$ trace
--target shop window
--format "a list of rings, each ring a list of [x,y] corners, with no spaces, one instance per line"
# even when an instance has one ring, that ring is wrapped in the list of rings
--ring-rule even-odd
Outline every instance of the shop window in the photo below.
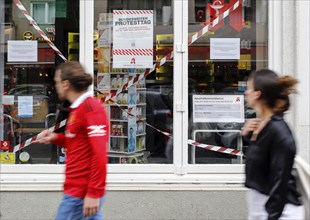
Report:
[[[269,11],[265,1],[256,1],[216,0],[204,1],[196,0],[194,5],[189,3],[189,35],[191,44],[188,48],[189,52],[188,68],[189,106],[189,122],[188,135],[190,139],[209,146],[208,150],[195,146],[189,145],[189,156],[188,160],[189,164],[243,164],[243,158],[234,154],[227,154],[217,151],[218,147],[225,147],[220,149],[222,151],[226,148],[232,149],[236,152],[242,152],[243,147],[239,133],[245,118],[255,117],[255,113],[252,109],[248,109],[244,100],[244,92],[246,88],[246,82],[250,72],[256,69],[268,67],[267,46],[267,17],[263,12]],[[190,37],[202,30],[206,33],[196,38]],[[218,17],[224,17],[225,18],[220,20],[213,27],[212,22]],[[238,4],[238,7],[233,7],[234,4]],[[190,14],[195,14],[195,17],[191,17]],[[207,32],[205,27],[209,27]]]
[[[173,101],[174,88],[181,85],[174,85],[174,58],[166,57],[174,51],[174,34],[173,19],[182,19],[181,17],[173,18],[173,2],[168,0],[138,1],[121,0],[123,1],[94,1],[94,81],[95,95],[105,101],[109,111],[111,123],[111,136],[109,148],[109,162],[114,164],[127,163],[172,164],[175,153],[172,139],[166,133],[173,135]],[[267,47],[268,20],[263,12],[268,11],[267,1],[245,1],[222,21],[199,37],[191,39],[193,35],[199,32],[218,15],[217,12],[222,13],[221,8],[226,9],[237,0],[214,0],[206,1],[188,1],[189,20],[189,34],[188,61],[183,67],[188,69],[188,86],[188,127],[188,138],[205,144],[242,150],[237,132],[243,124],[238,120],[217,121],[200,118],[205,113],[209,114],[209,109],[197,109],[195,97],[218,97],[234,95],[242,96],[248,75],[252,70],[268,66]],[[21,144],[44,129],[52,126],[66,118],[66,111],[58,122],[54,115],[69,106],[65,103],[59,104],[53,82],[54,67],[64,61],[58,56],[36,63],[4,63],[4,90],[11,100],[5,109],[6,113],[22,124],[23,133],[14,141]],[[61,12],[55,21],[55,2],[32,2],[30,7],[33,18],[40,24],[55,23],[55,46],[70,60],[78,60],[80,44],[79,36],[86,33],[79,33],[79,0],[69,1],[66,7],[57,7],[56,12]],[[116,63],[122,59],[113,57],[113,51],[117,46],[122,47],[125,41],[129,47],[142,47],[150,43],[151,55],[151,66],[162,61],[161,65],[148,72],[149,67],[117,66]],[[242,163],[242,158],[196,147],[178,145],[178,153],[189,152],[188,164]],[[113,14],[115,10],[127,13],[127,17],[118,16],[119,21],[152,20],[153,32],[136,33],[132,31],[118,36],[114,35]],[[29,145],[23,150],[29,152],[33,163],[64,163],[64,154],[52,145],[49,151],[37,145]],[[42,117],[20,118],[16,112],[19,96],[32,96],[32,102],[37,105],[32,108],[34,113],[40,112]],[[22,12],[16,7],[12,7],[12,19],[16,27],[16,37],[29,30],[29,25],[23,25],[29,20],[20,18]],[[222,47],[222,59],[216,54],[219,44],[229,45],[226,40],[239,45],[233,48],[226,47],[227,51],[238,51],[237,56],[233,56]],[[254,113],[243,103],[241,113],[243,117],[252,117]],[[123,89],[123,85],[130,80],[146,73],[144,77],[135,80],[132,87]],[[55,53],[47,44],[40,43],[39,52],[43,49]],[[127,111],[132,111],[135,117],[134,121],[128,117]],[[131,15],[142,13],[142,17],[137,19]],[[109,101],[104,98],[111,94],[114,99]],[[131,56],[130,60],[133,64],[138,60]],[[38,126],[38,130],[28,131]],[[40,36],[33,30],[36,38]],[[38,91],[33,89],[42,88],[43,84],[43,89]],[[183,137],[175,137],[179,141]],[[222,130],[232,130],[226,133]],[[210,105],[205,101],[204,106]],[[20,163],[17,156],[16,163]],[[135,31],[142,30],[136,27]],[[129,57],[123,57],[124,61]],[[146,30],[151,27],[145,26]],[[147,44],[141,43],[145,40]]]
[[[55,2],[32,2],[31,5],[31,14],[35,21],[39,24],[54,24],[55,22]]]
[[[55,67],[69,59],[69,57],[78,60],[77,54],[79,49],[78,39],[79,31],[79,0],[72,0],[56,1],[52,0],[40,1],[31,0],[33,1],[20,1],[20,2],[37,23],[42,32],[37,31],[29,18],[25,16],[25,12],[20,7],[16,7],[16,1],[5,1],[5,8],[3,7],[4,1],[0,1],[0,7],[6,10],[0,12],[0,17],[1,21],[8,18],[7,23],[0,27],[0,40],[4,45],[8,39],[14,43],[29,43],[37,42],[36,47],[32,48],[31,53],[36,54],[37,60],[34,59],[30,61],[25,53],[23,47],[16,47],[10,51],[6,45],[2,50],[0,55],[0,73],[4,75],[0,80],[2,90],[3,98],[1,109],[5,119],[0,121],[0,136],[1,144],[5,143],[9,151],[11,160],[3,161],[0,163],[36,164],[63,163],[64,153],[53,145],[44,146],[31,143],[29,140],[37,135],[45,129],[52,127],[56,124],[66,119],[68,103],[62,103],[57,97],[54,82]],[[20,54],[20,60],[8,61],[9,54],[16,52]],[[44,41],[42,31],[46,34],[51,42]],[[27,42],[22,39],[26,36],[31,36]],[[0,147],[0,154],[7,150]],[[55,132],[62,132],[63,127]],[[74,43],[74,50],[70,47]],[[57,18],[54,17],[57,12]],[[72,32],[74,41],[72,41]]]
[[[109,163],[116,164],[130,164],[134,163],[149,164],[173,164],[173,148],[172,139],[163,132],[172,133],[173,113],[173,83],[172,79],[173,67],[171,60],[155,70],[148,73],[155,63],[159,61],[173,51],[173,30],[171,1],[136,1],[122,0],[105,3],[104,1],[95,1],[94,14],[94,27],[97,37],[95,43],[94,63],[95,69],[95,94],[104,100],[107,95],[115,96],[115,102],[109,101],[105,103],[110,113],[111,127],[109,154]],[[129,80],[143,76],[146,72],[147,74],[127,89],[121,89]],[[130,55],[125,55],[122,51],[135,51]],[[133,117],[127,114],[130,110],[133,114]],[[151,51],[148,55],[141,51]],[[124,31],[122,35],[117,33]],[[141,23],[137,25],[136,21]],[[148,62],[141,61],[143,59]]]

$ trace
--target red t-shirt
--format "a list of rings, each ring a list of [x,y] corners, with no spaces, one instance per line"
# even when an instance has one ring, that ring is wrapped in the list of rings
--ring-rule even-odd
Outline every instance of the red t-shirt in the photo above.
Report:
[[[97,99],[85,94],[76,101],[70,108],[70,113],[66,125],[65,134],[58,134],[58,139],[53,143],[66,148],[66,176],[64,184],[64,193],[73,196],[81,198],[88,196],[94,198],[98,198],[103,196],[105,192],[107,165],[108,160],[107,155],[107,151],[109,139],[109,119],[106,111],[102,103]]]

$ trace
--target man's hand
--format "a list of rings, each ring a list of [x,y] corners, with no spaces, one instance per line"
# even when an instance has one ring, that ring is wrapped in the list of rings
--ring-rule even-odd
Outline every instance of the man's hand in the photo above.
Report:
[[[83,211],[83,215],[84,217],[91,216],[98,212],[100,200],[100,198],[95,198],[87,197],[87,195],[84,199]]]
[[[45,144],[49,144],[55,141],[56,141],[57,137],[57,134],[53,132],[47,131],[49,130],[45,130],[37,136],[40,137],[36,140],[31,143],[37,143],[41,144],[41,143]]]

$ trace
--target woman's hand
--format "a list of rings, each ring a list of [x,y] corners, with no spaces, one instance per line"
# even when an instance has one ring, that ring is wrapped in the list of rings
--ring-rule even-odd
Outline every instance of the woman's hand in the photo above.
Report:
[[[259,126],[261,121],[262,120],[258,118],[255,118],[251,119],[247,119],[241,131],[241,136],[245,136],[249,134],[249,133],[255,131]]]

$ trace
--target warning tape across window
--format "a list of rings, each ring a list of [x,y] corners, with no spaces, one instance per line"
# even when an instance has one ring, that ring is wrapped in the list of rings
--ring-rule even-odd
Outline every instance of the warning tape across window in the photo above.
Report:
[[[150,10],[123,10],[125,11],[119,10],[115,10],[117,11],[112,12],[116,14],[122,14],[120,15],[125,14],[130,14],[128,15],[135,14],[142,14],[140,15],[148,14],[152,14],[154,13]]]
[[[118,90],[115,94],[110,94],[102,98],[102,101],[105,102],[116,96],[125,90],[132,85],[136,83],[140,80],[143,79],[157,68],[161,66],[173,58],[174,50],[160,60],[155,63],[151,69],[147,69],[144,73],[140,74],[133,78],[123,85],[123,87]],[[240,6],[242,5],[242,0],[237,0],[235,3],[221,14],[207,25],[203,27],[200,31],[196,32],[195,34],[188,38],[188,47],[200,38],[209,31],[212,27],[216,26],[219,22],[223,20],[228,16],[235,10]]]
[[[49,45],[57,54],[58,55],[66,62],[68,62],[67,58],[61,53],[61,52],[47,36],[43,30],[39,27],[37,23],[30,15],[26,9],[23,5],[19,0],[13,0],[15,4],[20,10],[22,13],[27,19],[30,23],[44,39]]]
[[[118,95],[124,91],[129,87],[135,84],[139,81],[143,79],[157,68],[161,66],[173,58],[174,50],[160,60],[155,63],[152,68],[147,69],[144,73],[138,75],[132,78],[119,89],[118,89],[116,93],[107,95],[101,99],[104,103],[110,100],[114,102],[112,98]],[[209,31],[212,27],[216,26],[219,22],[223,20],[228,16],[235,10],[242,5],[242,0],[237,0],[234,4],[222,13],[216,18],[207,25],[190,37],[188,39],[188,47]],[[19,0],[13,0],[16,5],[22,12],[39,33],[48,43],[57,54],[67,63],[67,60],[58,49],[48,38],[29,14]],[[14,146],[13,153],[23,149],[28,146],[34,141],[40,138],[41,132],[39,134],[28,139],[26,141]],[[54,131],[61,127],[65,126],[66,120],[63,120],[58,124],[48,129],[50,131]],[[242,152],[238,152],[234,155],[240,154]],[[233,149],[232,149],[232,152],[238,151]],[[199,143],[198,145],[193,145],[199,147]],[[193,141],[192,144],[197,142]],[[211,146],[210,144],[205,146]],[[218,151],[221,152],[225,151]],[[209,148],[204,148],[207,149]]]
[[[153,49],[113,49],[112,51],[113,55],[124,55],[128,56],[126,55],[142,56],[153,56]]]
[[[213,145],[205,144],[204,144],[190,139],[186,142],[190,145],[201,148],[211,151],[228,154],[231,155],[243,157],[243,153],[240,150]],[[30,138],[26,141],[20,144],[15,146],[13,152],[16,152],[23,149],[34,141],[38,139],[39,139],[42,134],[42,132],[37,135]],[[163,131],[153,126],[146,122],[146,125],[161,133],[166,136],[173,139],[173,135],[171,133]],[[62,122],[48,129],[50,131],[54,131],[60,128],[61,127],[65,126],[66,120],[63,120]],[[115,103],[121,110],[126,112],[127,114],[132,116],[138,119],[137,121],[139,121],[139,120],[136,116],[122,108],[119,104]]]
[[[190,139],[186,142],[190,145],[208,150],[217,152],[222,153],[238,156],[242,157],[243,155],[244,154],[240,150],[229,148],[219,146],[204,144]],[[152,128],[162,134],[170,138],[173,138],[173,136],[171,133],[163,131],[151,125],[146,122],[146,125]],[[136,118],[138,123],[140,121],[138,117],[135,115],[122,108],[121,107],[118,103],[113,103],[116,105],[123,111],[127,113],[127,114]]]

